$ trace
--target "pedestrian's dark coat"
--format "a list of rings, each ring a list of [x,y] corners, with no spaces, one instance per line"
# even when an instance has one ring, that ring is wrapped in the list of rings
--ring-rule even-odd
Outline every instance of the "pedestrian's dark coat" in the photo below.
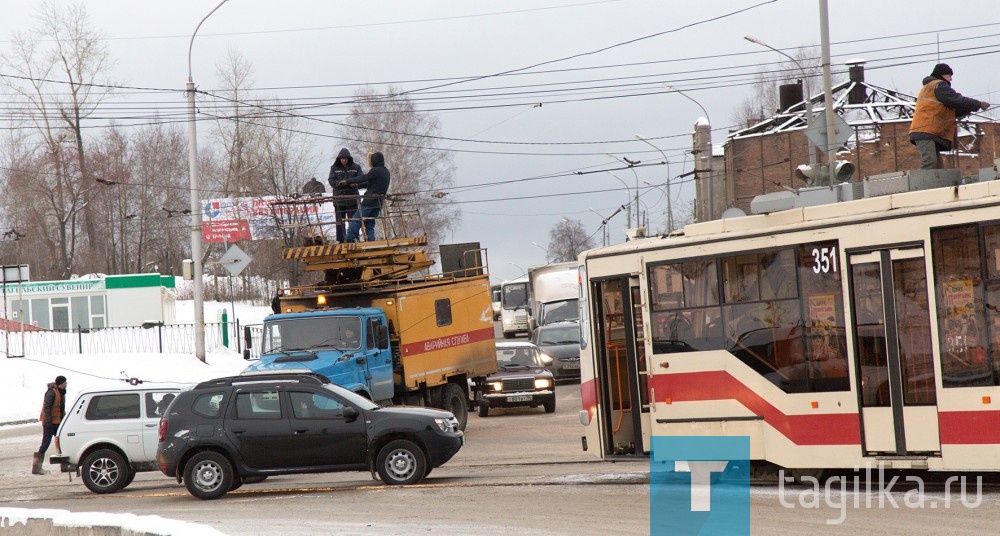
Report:
[[[362,166],[355,162],[350,152],[347,148],[342,148],[331,168],[328,181],[331,186],[333,195],[338,196],[353,196],[356,198],[359,194],[358,186],[348,185],[339,186],[338,183],[354,178],[363,174]],[[342,199],[336,202],[337,208],[344,210],[353,210],[358,207],[356,199]],[[347,166],[341,165],[341,158],[347,158],[348,162]]]
[[[384,155],[380,152],[376,152],[371,155],[370,161],[371,167],[368,173],[349,180],[347,181],[348,185],[354,185],[367,188],[362,201],[362,207],[367,208],[376,207],[381,209],[384,198],[388,191],[390,184],[390,175],[389,171],[385,166]]]

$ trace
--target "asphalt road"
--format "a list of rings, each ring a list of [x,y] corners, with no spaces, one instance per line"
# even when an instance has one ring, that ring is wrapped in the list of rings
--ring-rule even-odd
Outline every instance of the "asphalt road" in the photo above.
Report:
[[[38,424],[0,427],[0,506],[151,515],[209,525],[230,536],[343,534],[360,535],[460,534],[479,535],[650,535],[648,460],[599,461],[581,450],[580,399],[578,384],[557,385],[557,411],[548,415],[540,408],[500,409],[483,419],[472,414],[466,433],[467,443],[452,461],[434,470],[422,484],[403,488],[387,487],[364,472],[272,477],[260,484],[248,485],[215,501],[201,501],[190,496],[183,486],[157,472],[140,473],[129,487],[117,494],[100,496],[89,492],[80,480],[56,473],[38,477],[30,474],[31,452],[36,448],[41,432]],[[993,477],[977,500],[974,480],[970,480],[967,504],[962,504],[955,488],[946,509],[941,476],[926,488],[922,507],[909,507],[903,501],[914,486],[904,487],[903,476],[889,494],[879,494],[877,483],[871,491],[839,491],[814,493],[811,488],[756,485],[750,491],[751,534],[783,535],[822,534],[978,535],[994,533],[1000,522],[1000,486]]]

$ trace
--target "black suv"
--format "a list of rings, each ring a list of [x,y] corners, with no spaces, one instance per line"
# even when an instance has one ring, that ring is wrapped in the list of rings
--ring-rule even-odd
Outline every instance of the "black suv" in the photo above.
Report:
[[[160,422],[157,459],[161,472],[184,483],[191,494],[201,499],[216,499],[246,483],[263,480],[269,475],[345,471],[376,471],[384,483],[392,485],[414,484],[454,456],[463,444],[464,438],[452,413],[429,408],[403,407],[383,408],[360,396],[331,383],[323,375],[298,373],[268,373],[221,378],[204,382],[179,393]]]

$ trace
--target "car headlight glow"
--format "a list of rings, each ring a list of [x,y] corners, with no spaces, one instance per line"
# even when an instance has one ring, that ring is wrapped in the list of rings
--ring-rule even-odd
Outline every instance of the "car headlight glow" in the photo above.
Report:
[[[502,382],[496,381],[498,382],[489,382],[488,387],[493,391],[502,391]]]
[[[537,389],[545,389],[551,387],[551,380],[546,378],[539,379],[534,379],[534,387]]]

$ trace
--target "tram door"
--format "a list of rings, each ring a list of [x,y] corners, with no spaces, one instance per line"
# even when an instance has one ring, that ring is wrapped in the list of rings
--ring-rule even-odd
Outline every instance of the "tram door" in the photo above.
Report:
[[[868,454],[904,455],[940,452],[939,428],[937,415],[935,369],[933,360],[925,258],[921,247],[882,250],[850,255],[855,361],[860,395],[863,450]]]
[[[595,281],[593,294],[598,322],[595,331],[597,336],[594,342],[597,361],[600,395],[603,407],[600,426],[604,430],[605,452],[612,455],[641,455],[648,450],[648,434],[643,434],[644,417],[648,426],[648,392],[643,340],[643,321],[638,279],[624,277]]]

